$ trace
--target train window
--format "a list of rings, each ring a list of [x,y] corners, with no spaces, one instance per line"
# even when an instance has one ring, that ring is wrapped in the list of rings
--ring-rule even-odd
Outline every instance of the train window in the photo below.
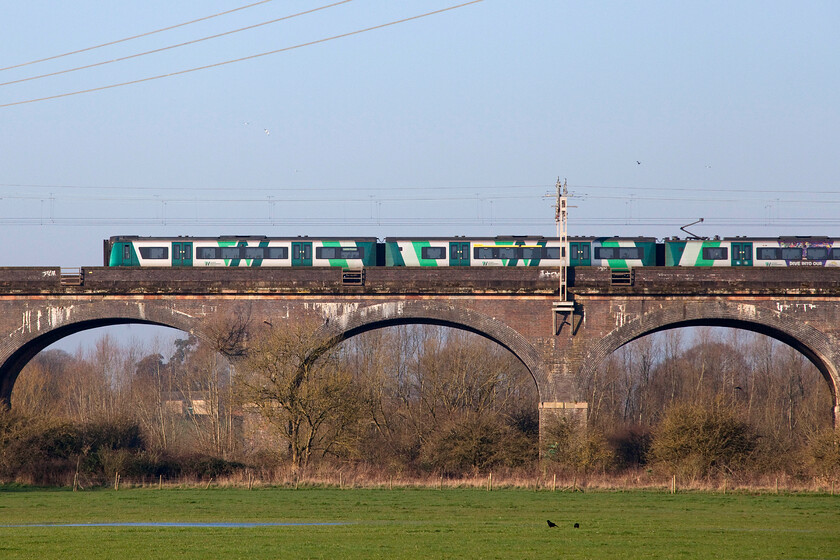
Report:
[[[219,251],[220,255],[218,258],[230,260],[231,259],[240,259],[240,251],[239,247],[221,247]]]
[[[639,247],[595,247],[595,259],[616,259],[641,260],[643,257],[643,249]]]
[[[643,257],[643,249],[639,247],[619,247],[619,259],[641,260]]]
[[[797,261],[802,260],[803,256],[802,249],[797,247],[793,247],[791,248],[781,248],[781,259],[788,261]]]
[[[548,259],[561,259],[561,247],[545,247],[543,251],[543,258]]]
[[[125,261],[129,261],[131,257],[130,245],[128,244],[124,244],[123,247],[123,258]]]
[[[830,254],[829,259],[832,260],[840,260],[840,248],[832,248]]]
[[[316,258],[323,259],[360,259],[364,258],[364,252],[363,248],[324,247],[318,247],[316,250]]]
[[[702,247],[702,259],[707,260],[728,260],[728,249],[725,247]]]
[[[445,247],[421,247],[421,258],[426,259],[446,259],[446,251]],[[481,248],[476,248],[476,254]],[[488,258],[486,257],[479,257],[476,255],[476,258]]]
[[[144,259],[156,259],[160,260],[164,259],[168,259],[169,252],[168,251],[168,247],[139,247],[140,256]]]
[[[829,256],[829,248],[825,247],[809,247],[806,251],[806,260],[827,260]]]
[[[499,247],[495,249],[495,253],[494,258],[505,259],[516,259],[520,258],[518,252],[519,254],[518,247],[509,246],[505,247]]]
[[[341,257],[339,257],[340,247],[317,247],[316,250],[316,258],[323,259],[337,259]]]
[[[267,259],[288,259],[288,247],[267,247]]]
[[[265,247],[244,247],[244,259],[254,259],[259,260],[265,258]]]
[[[614,259],[618,258],[617,255],[618,252],[616,247],[595,247],[595,259]]]
[[[756,258],[759,260],[781,260],[781,254],[780,249],[776,248],[771,248],[761,247],[756,249]]]
[[[215,247],[196,247],[195,251],[196,253],[196,258],[200,260],[210,260],[218,258],[217,253]]]
[[[340,252],[341,258],[346,259],[364,259],[364,248],[342,248]]]
[[[495,252],[493,247],[474,247],[474,259],[491,259],[498,258]]]
[[[542,247],[522,247],[522,258],[531,260],[536,259],[541,259],[543,255]]]

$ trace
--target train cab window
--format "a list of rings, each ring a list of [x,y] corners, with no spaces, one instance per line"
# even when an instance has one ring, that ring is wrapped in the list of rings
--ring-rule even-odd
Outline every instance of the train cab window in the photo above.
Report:
[[[802,248],[795,247],[791,248],[781,248],[781,259],[788,261],[798,261],[803,259],[803,253],[801,249]]]
[[[707,260],[728,260],[728,249],[725,247],[702,247],[702,259]]]
[[[809,247],[806,251],[806,260],[827,260],[829,257],[829,248],[825,247]]]
[[[139,250],[140,254],[143,259],[154,259],[159,260],[168,259],[169,254],[168,247],[140,247]]]
[[[288,247],[268,247],[266,259],[288,259]]]
[[[446,259],[446,247],[421,247],[421,258],[426,259]],[[477,251],[484,248],[477,248],[476,251]],[[488,258],[486,257],[477,257],[475,258]]]
[[[123,260],[126,261],[130,261],[131,255],[131,246],[128,244],[124,244],[123,247]]]

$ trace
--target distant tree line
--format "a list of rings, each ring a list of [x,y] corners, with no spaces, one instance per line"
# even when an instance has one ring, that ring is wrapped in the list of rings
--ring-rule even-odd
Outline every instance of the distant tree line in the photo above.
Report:
[[[364,465],[373,472],[403,476],[473,477],[491,471],[528,475],[538,471],[580,476],[627,474],[676,475],[685,480],[776,475],[835,478],[840,474],[840,441],[832,427],[831,393],[817,369],[799,353],[768,338],[740,331],[712,329],[677,330],[647,337],[616,351],[591,378],[576,380],[578,397],[590,404],[587,426],[562,418],[547,423],[540,443],[537,386],[524,366],[505,349],[478,336],[452,329],[419,325],[395,327],[365,333],[330,348],[314,336],[316,324],[305,321],[279,326],[255,322],[243,311],[213,322],[205,342],[186,335],[170,347],[149,349],[103,336],[89,352],[44,351],[29,363],[15,385],[11,409],[0,413],[0,476],[1,480],[43,484],[103,484],[117,476],[153,479],[224,477],[248,469],[268,475],[279,472],[303,475],[314,470]]]

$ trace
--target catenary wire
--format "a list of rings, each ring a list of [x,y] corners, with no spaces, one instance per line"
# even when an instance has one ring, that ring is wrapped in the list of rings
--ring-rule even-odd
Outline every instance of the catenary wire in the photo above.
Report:
[[[239,11],[253,7],[273,1],[274,0],[262,0],[260,1],[189,21],[159,29],[124,38],[52,56],[1,68],[0,71],[9,70],[69,56],[125,42],[182,27]]]
[[[1,108],[56,99],[147,82],[241,62],[322,43],[392,26],[453,10],[485,1],[483,0],[473,0],[463,3],[370,27],[291,46],[207,65],[135,80],[44,97],[31,99],[9,103],[0,104]]]
[[[353,1],[354,0],[343,0],[329,4],[278,18],[225,32],[159,48],[139,53],[129,55],[113,59],[53,72],[0,83],[0,87],[69,73],[73,72],[128,60],[206,41],[261,27],[323,10]]]

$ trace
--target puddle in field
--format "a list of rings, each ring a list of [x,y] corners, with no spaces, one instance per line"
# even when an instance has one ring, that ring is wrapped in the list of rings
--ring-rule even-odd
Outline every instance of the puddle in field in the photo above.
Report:
[[[110,522],[106,523],[53,523],[31,524],[8,524],[0,525],[3,528],[59,527],[154,527],[159,528],[163,527],[188,528],[244,528],[298,526],[334,526],[343,525],[347,523],[331,522],[305,523],[301,522],[270,522],[266,523],[252,522]]]

